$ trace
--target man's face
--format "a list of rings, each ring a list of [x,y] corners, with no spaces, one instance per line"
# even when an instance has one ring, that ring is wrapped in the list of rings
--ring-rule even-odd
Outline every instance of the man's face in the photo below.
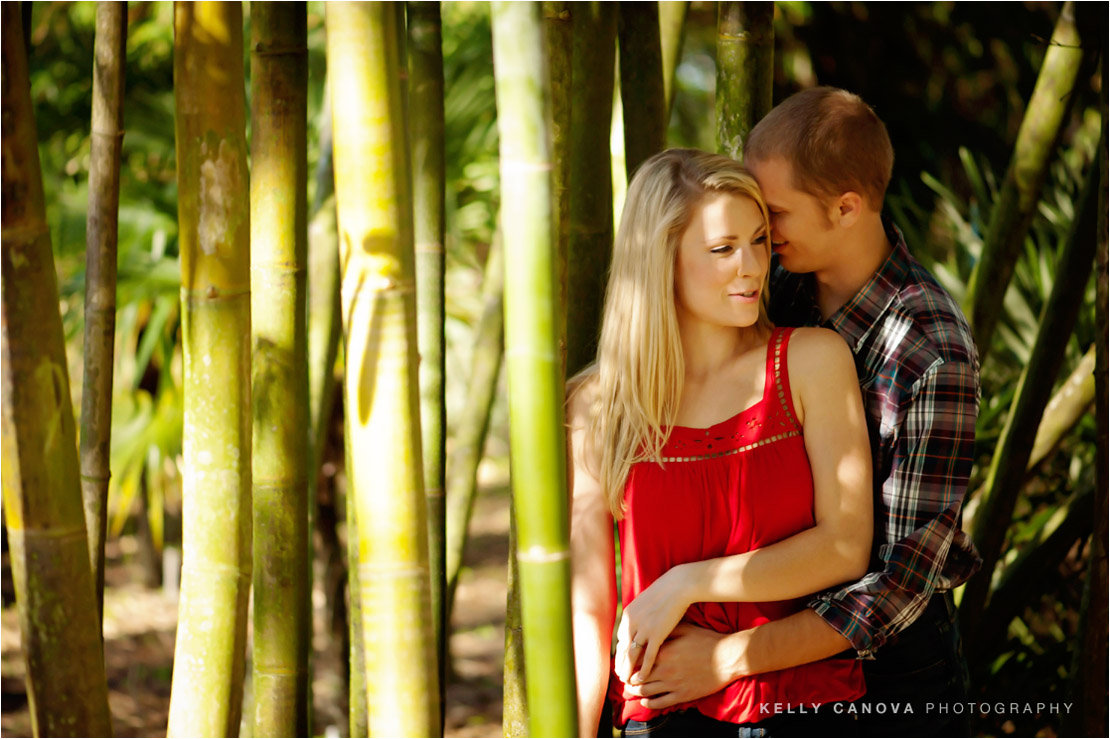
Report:
[[[774,157],[766,160],[749,163],[747,167],[760,186],[771,216],[773,252],[779,256],[780,264],[790,272],[805,273],[819,271],[828,267],[838,251],[835,247],[835,229],[830,217],[830,209],[824,202],[812,195],[794,188],[792,165],[782,158]]]

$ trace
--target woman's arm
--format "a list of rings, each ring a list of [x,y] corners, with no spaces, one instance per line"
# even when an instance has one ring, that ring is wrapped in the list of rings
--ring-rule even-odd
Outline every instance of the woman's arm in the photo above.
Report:
[[[633,668],[641,655],[630,647],[633,640],[644,649],[639,679],[649,676],[657,651],[691,603],[738,601],[755,602],[783,600],[804,596],[863,575],[867,571],[872,533],[872,492],[869,444],[854,363],[848,347],[836,333],[820,329],[798,329],[791,340],[788,361],[792,391],[813,476],[815,526],[775,544],[751,552],[676,566],[645,590],[624,611],[618,632],[617,675],[631,683]]]
[[[578,698],[579,736],[593,736],[596,732],[610,674],[610,651],[616,604],[616,593],[613,522],[604,492],[591,469],[598,469],[588,457],[586,439],[592,384],[588,378],[582,386],[569,388],[568,421],[568,482],[571,493],[571,545],[572,585],[571,592],[575,663]]]

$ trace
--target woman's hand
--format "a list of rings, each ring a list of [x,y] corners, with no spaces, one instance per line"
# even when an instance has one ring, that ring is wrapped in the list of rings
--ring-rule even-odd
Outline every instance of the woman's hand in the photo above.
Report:
[[[691,580],[689,565],[678,565],[667,572],[643,591],[624,609],[618,629],[615,668],[617,676],[625,683],[630,683],[634,671],[639,664],[638,681],[645,681],[649,676],[659,649],[681,620],[690,604],[688,584]]]

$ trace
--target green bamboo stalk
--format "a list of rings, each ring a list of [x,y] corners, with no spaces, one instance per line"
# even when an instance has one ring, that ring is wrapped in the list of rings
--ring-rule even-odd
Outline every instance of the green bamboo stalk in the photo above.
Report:
[[[1106,148],[1108,119],[1106,92],[1101,97],[1102,141],[1098,151],[1100,174],[1097,238],[1095,320],[1096,332],[1096,483],[1093,507],[1088,508],[1095,526],[1091,539],[1084,597],[1078,632],[1081,636],[1071,674],[1071,694],[1076,704],[1076,713],[1065,722],[1064,730],[1069,734],[1102,736],[1108,732],[1108,714],[1105,701],[1108,687],[1108,636],[1106,627],[1108,615],[1108,554],[1110,539],[1108,532],[1108,493],[1110,489],[1110,455],[1108,451],[1108,421],[1110,414],[1108,399],[1108,363],[1110,286],[1108,282],[1108,205],[1110,198],[1108,183],[1108,166],[1110,158]],[[1101,36],[1101,77],[1107,79],[1108,65],[1105,33],[1096,23],[1086,27],[1096,38]]]
[[[680,62],[684,41],[686,21],[690,2],[684,1],[659,2],[659,13],[665,108],[665,119],[669,123],[674,100],[676,72]]]
[[[1,5],[3,94],[2,179],[2,303],[2,490],[18,609],[32,729],[35,736],[107,736],[111,730],[94,579],[89,560],[89,542],[82,502],[80,474],[54,263],[46,215],[19,2]]]
[[[530,733],[545,736],[574,736],[577,731],[576,702],[570,627],[568,511],[563,413],[563,390],[558,349],[558,299],[551,176],[550,95],[544,51],[544,33],[541,8],[537,3],[495,2],[491,5],[502,186],[502,225],[505,241],[505,310],[506,362],[508,370],[513,495],[518,537],[516,549],[519,571]]]
[[[552,184],[555,200],[555,226],[556,271],[559,294],[558,328],[562,370],[565,376],[567,352],[567,258],[570,234],[570,203],[572,99],[571,92],[573,69],[573,12],[571,2],[549,1],[543,3],[545,36],[551,90],[553,175]]]
[[[626,175],[629,181],[642,162],[664,148],[666,139],[667,111],[660,34],[659,5],[650,3],[620,3],[618,24],[620,89],[623,112],[623,125]]]
[[[388,736],[430,736],[438,730],[438,684],[432,627],[418,391],[413,239],[406,134],[401,85],[400,27],[397,8],[377,3],[329,3],[326,12],[328,57],[336,62],[331,65],[336,186],[340,238],[345,349],[345,404],[348,420],[349,504],[356,512],[358,543],[358,584],[365,658],[368,723],[373,734]]]
[[[126,3],[98,2],[96,9],[96,33],[94,49],[93,104],[90,144],[89,199],[87,218],[84,359],[80,445],[81,484],[89,544],[89,555],[96,588],[98,611],[103,618],[104,554],[108,489],[110,474],[109,462],[115,325],[120,153],[122,142],[124,67],[127,28]]]
[[[503,355],[504,328],[503,307],[503,282],[504,278],[501,239],[498,231],[488,255],[482,285],[482,312],[474,332],[472,357],[465,404],[459,420],[449,465],[446,554],[447,606],[446,622],[450,623],[462,560],[466,550],[470,522],[477,493],[477,473],[485,443]]]
[[[1054,285],[1040,317],[1040,323],[1031,356],[1019,382],[1017,391],[990,466],[973,529],[973,538],[984,561],[982,572],[967,584],[960,606],[962,627],[969,644],[975,642],[984,624],[981,617],[988,602],[993,572],[999,559],[1033,446],[1035,430],[1039,425],[1052,388],[1052,379],[1058,375],[1067,345],[1083,299],[1083,292],[1074,286],[1085,284],[1091,272],[1095,251],[1098,210],[1098,165],[1091,167],[1085,180],[1075,219],[1058,260]]]
[[[515,510],[515,504],[510,510],[509,548],[510,554],[507,576],[506,616],[504,649],[505,653],[503,681],[503,712],[502,731],[504,737],[514,739],[532,736],[529,730],[529,721],[523,628],[519,585],[520,581],[519,566],[515,553],[517,546],[517,531]]]
[[[573,11],[566,3],[545,2],[543,6],[545,39],[548,51],[548,77],[551,88],[552,128],[552,186],[554,194],[555,240],[555,270],[559,303],[556,318],[560,352],[560,377],[564,378],[568,354],[567,346],[568,316],[568,255],[570,238],[570,199],[569,184],[571,164],[570,155],[571,139],[573,58],[574,54]],[[529,717],[526,683],[519,566],[517,559],[515,510],[511,507],[506,607],[503,707],[503,734],[507,737],[528,737]]]
[[[425,493],[428,516],[429,556],[433,623],[439,669],[439,714],[441,723],[445,714],[446,654],[445,500],[446,410],[444,396],[445,379],[444,286],[445,265],[444,236],[445,163],[444,158],[444,93],[440,6],[438,2],[408,2],[409,66],[410,75],[409,98],[412,142],[414,234],[416,259],[418,333],[420,362],[421,421]]]
[[[254,580],[253,635],[253,730],[255,736],[308,736],[309,662],[311,647],[311,592],[309,586],[309,425],[306,308],[307,232],[307,8],[305,2],[254,2],[251,7],[252,168],[251,187],[251,317],[253,356],[253,472]]]
[[[250,209],[247,158],[241,5],[233,3],[175,3],[175,85],[184,370],[183,568],[168,731],[170,736],[235,736],[239,732],[245,664],[246,624],[252,565],[250,325]]]
[[[571,99],[571,166],[570,231],[567,253],[567,347],[566,374],[572,375],[595,360],[605,286],[611,255],[613,231],[612,178],[608,136],[599,132],[610,132],[614,94],[617,5],[613,3],[582,2],[573,7],[574,29]]]
[[[348,703],[349,737],[369,737],[366,670],[360,583],[359,576],[359,536],[357,507],[350,489],[351,445],[345,443],[345,468],[348,472],[348,482],[346,516],[348,586],[350,607],[348,614],[349,644],[350,650],[348,666]],[[344,439],[350,438],[350,417],[344,408]]]
[[[1075,21],[1075,5],[1069,1],[1062,8],[1018,134],[1011,160],[988,225],[980,258],[970,278],[964,304],[982,362],[990,350],[995,328],[1002,312],[1002,302],[1024,240],[1033,219],[1050,164],[1064,125],[1084,58],[1080,34]]]
[[[717,124],[716,132],[717,151],[738,160],[742,159],[744,143],[750,130],[771,108],[772,101],[774,33],[773,26],[774,2],[739,2],[731,1],[718,3],[717,72],[716,93]]]
[[[1095,396],[1095,362],[1096,348],[1092,346],[1049,401],[1041,418],[1027,464],[1027,474],[1048,457],[1068,434],[1091,409]],[[982,486],[967,496],[962,510],[965,530],[973,530],[983,490]]]

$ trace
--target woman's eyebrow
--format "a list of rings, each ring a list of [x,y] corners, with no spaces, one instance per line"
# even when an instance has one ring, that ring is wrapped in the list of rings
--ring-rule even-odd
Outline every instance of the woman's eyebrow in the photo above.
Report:
[[[766,231],[766,224],[761,224],[753,231],[752,236],[753,238],[757,236]]]
[[[738,239],[738,237],[734,235],[723,235],[706,239],[705,243],[710,244],[723,241],[734,241]]]

